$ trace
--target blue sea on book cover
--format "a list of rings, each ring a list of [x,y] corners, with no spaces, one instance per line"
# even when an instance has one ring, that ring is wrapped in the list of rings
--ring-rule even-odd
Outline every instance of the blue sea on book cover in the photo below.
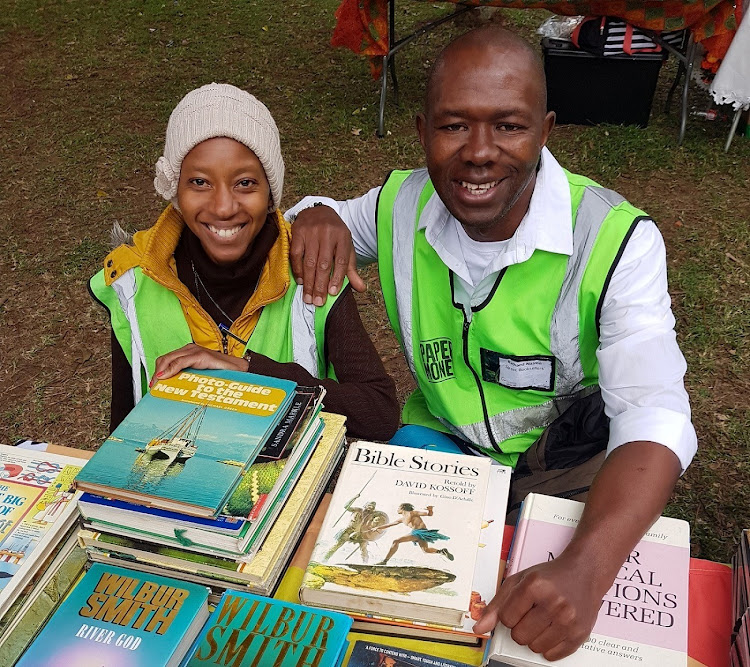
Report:
[[[209,509],[214,515],[220,511],[243,471],[263,446],[264,440],[283,416],[294,394],[295,382],[246,373],[188,369],[171,378],[158,381],[107,439],[76,478],[84,489],[91,484],[129,491]]]
[[[149,667],[168,664],[187,631],[205,611],[209,591],[206,587],[166,577],[95,563],[53,615],[18,663],[18,667],[65,667],[93,665],[108,667]]]
[[[348,645],[346,638],[353,620],[342,613],[322,610],[246,593],[226,591],[183,663],[183,667],[196,667],[226,663],[232,655],[231,667],[296,667],[300,665],[314,665],[318,667],[336,667]]]

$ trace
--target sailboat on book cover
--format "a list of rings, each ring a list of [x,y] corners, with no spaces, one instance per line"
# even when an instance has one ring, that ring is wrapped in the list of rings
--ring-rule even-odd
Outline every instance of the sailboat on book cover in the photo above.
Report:
[[[207,405],[202,405],[190,411],[186,417],[169,428],[147,443],[145,449],[137,450],[145,455],[142,459],[144,465],[156,460],[166,460],[168,465],[175,463],[183,463],[197,452],[195,441],[204,419]]]
[[[91,493],[200,516],[214,516],[221,511],[243,473],[256,457],[268,436],[287,411],[296,386],[294,382],[246,373],[229,371],[187,370],[172,378],[158,381],[104,443],[76,479],[78,487]]]

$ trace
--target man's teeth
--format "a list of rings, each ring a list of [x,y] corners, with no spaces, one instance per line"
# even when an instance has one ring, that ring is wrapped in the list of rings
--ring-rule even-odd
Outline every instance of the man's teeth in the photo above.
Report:
[[[208,224],[207,226],[209,230],[217,235],[222,238],[229,238],[233,236],[239,232],[244,225],[238,225],[234,227],[228,228],[221,228]]]
[[[461,186],[473,193],[480,194],[486,192],[493,187],[499,183],[496,179],[495,181],[479,184],[462,181],[460,181]]]

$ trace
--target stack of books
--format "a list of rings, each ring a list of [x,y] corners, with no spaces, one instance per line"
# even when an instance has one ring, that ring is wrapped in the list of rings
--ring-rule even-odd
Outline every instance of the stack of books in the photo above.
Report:
[[[321,412],[324,390],[297,386],[295,382],[245,373],[189,370],[157,382],[104,443],[75,480],[83,494],[78,502],[84,526],[78,537],[91,560],[134,568],[154,575],[171,576],[221,589],[230,588],[267,595],[272,592],[342,453],[345,442],[344,417]]]
[[[55,452],[35,451],[0,444],[0,665],[12,665],[30,643],[38,629],[81,574],[86,562],[85,552],[76,546],[77,516],[73,479],[87,461],[87,453],[57,448]]]
[[[733,616],[735,623],[733,630],[730,657],[732,667],[750,667],[750,570],[750,530],[743,530],[740,536],[740,541],[736,552],[732,558],[732,598]]]
[[[484,637],[472,631],[486,604],[495,596],[501,571],[501,545],[511,470],[484,458],[357,441],[351,445],[314,548],[300,591],[300,600],[305,604],[344,611],[354,618],[353,629],[366,632],[478,645]]]

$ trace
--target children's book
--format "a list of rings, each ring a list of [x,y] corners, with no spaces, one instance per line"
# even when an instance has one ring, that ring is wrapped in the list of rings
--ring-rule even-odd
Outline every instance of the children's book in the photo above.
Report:
[[[3,629],[0,633],[0,665],[14,665],[39,631],[69,591],[82,576],[88,561],[85,552],[77,543],[77,530],[74,526],[69,532],[55,555],[40,568],[40,578],[28,592],[24,591],[17,599],[2,620]]]
[[[300,591],[302,603],[349,611],[454,626],[460,625],[470,606],[473,580],[491,466],[491,459],[356,441],[350,447]]]
[[[459,662],[445,658],[438,657],[405,649],[383,645],[362,640],[357,640],[354,645],[346,667],[468,667],[467,663]]]
[[[687,659],[689,548],[689,524],[683,520],[661,517],[656,521],[623,564],[612,586],[602,601],[597,621],[589,639],[571,656],[552,662],[514,642],[507,628],[498,625],[489,647],[489,664],[522,667],[553,664],[558,667],[617,667],[636,664],[669,667],[685,667]],[[583,512],[584,503],[538,494],[529,494],[522,506],[507,569],[507,577],[558,556],[570,541]]]
[[[186,667],[198,667],[202,665],[230,664],[234,667],[259,667],[263,666],[292,667],[311,665],[318,667],[336,667],[348,645],[346,637],[351,625],[351,619],[343,614],[321,610],[246,593],[227,591],[222,596],[220,603],[209,619],[185,662]]]
[[[208,588],[178,580],[95,563],[58,608],[17,664],[21,667],[68,667],[72,665],[100,665],[108,667],[152,667],[156,665],[175,667],[183,658],[208,617]]]
[[[170,378],[158,381],[107,439],[75,480],[79,488],[94,494],[198,516],[216,516],[222,511],[242,476],[264,446],[267,439],[287,412],[295,392],[295,382],[246,373],[218,370],[185,370]]]
[[[77,515],[74,498],[73,479],[86,462],[76,457],[0,445],[0,616],[4,615],[13,601],[46,559],[75,520]]]

